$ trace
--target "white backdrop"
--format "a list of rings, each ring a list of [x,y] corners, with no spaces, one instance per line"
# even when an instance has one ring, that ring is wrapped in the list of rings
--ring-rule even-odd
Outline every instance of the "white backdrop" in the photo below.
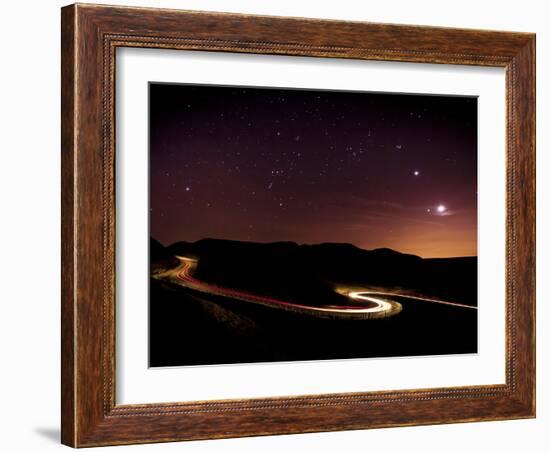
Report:
[[[505,325],[505,152],[505,74],[503,69],[455,66],[451,70],[446,66],[433,64],[349,61],[262,55],[217,54],[212,52],[186,52],[169,50],[125,48],[117,51],[116,97],[117,253],[117,312],[116,339],[117,361],[116,394],[118,404],[145,403],[351,392],[505,383]],[[159,369],[147,369],[148,281],[148,241],[149,211],[147,201],[149,162],[147,114],[149,81],[333,89],[384,92],[423,93],[478,96],[478,113],[480,128],[478,136],[478,204],[479,208],[478,235],[479,282],[478,353],[461,355],[410,357],[399,359],[363,359],[302,362],[241,364],[233,366],[189,366]]]
[[[3,309],[0,321],[2,368],[0,383],[1,449],[12,451],[42,451],[59,449],[59,326],[59,212],[59,8],[64,2],[30,0],[26,2],[9,2],[3,7],[1,88],[0,117],[2,144],[0,171],[0,194],[2,200],[1,245],[2,303]],[[547,274],[550,243],[542,232],[550,228],[550,217],[543,205],[550,202],[550,178],[542,178],[550,163],[548,153],[539,152],[547,147],[550,134],[543,125],[549,122],[550,88],[550,65],[546,56],[550,53],[550,31],[545,30],[548,14],[542,1],[524,0],[519,9],[517,1],[471,1],[454,2],[390,0],[383,2],[280,0],[276,2],[225,0],[170,1],[116,0],[119,4],[326,18],[526,31],[537,32],[538,62],[538,203],[538,275]],[[249,451],[264,450],[363,450],[367,448],[388,450],[457,451],[487,447],[498,451],[547,450],[543,438],[550,428],[550,400],[545,382],[550,356],[546,349],[550,337],[542,328],[550,313],[543,300],[549,289],[548,277],[538,279],[538,416],[536,420],[513,421],[269,437],[186,443],[121,447],[115,450]]]

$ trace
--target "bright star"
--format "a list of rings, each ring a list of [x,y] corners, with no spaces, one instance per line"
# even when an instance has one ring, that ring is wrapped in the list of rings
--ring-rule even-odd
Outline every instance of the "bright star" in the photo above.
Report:
[[[417,176],[421,173],[417,170],[416,170],[413,172],[414,176]]]
[[[437,212],[442,213],[446,211],[446,206],[442,205],[438,205],[437,208]]]

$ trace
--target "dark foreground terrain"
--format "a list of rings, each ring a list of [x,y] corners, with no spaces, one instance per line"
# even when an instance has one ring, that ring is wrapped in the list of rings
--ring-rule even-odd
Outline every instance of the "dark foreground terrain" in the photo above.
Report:
[[[207,239],[193,243],[179,242],[167,247],[151,239],[150,330],[150,366],[165,366],[377,357],[477,353],[477,258],[424,259],[387,249],[367,251],[348,244],[297,245],[291,242],[264,244]],[[393,294],[384,296],[388,300],[397,301],[402,307],[401,312],[385,318],[367,319],[325,318],[247,302],[240,299],[191,289],[163,276],[167,270],[178,267],[177,256],[193,259],[197,262],[193,277],[206,283],[312,307],[337,306],[345,307],[354,303],[346,294],[351,290],[371,290]],[[420,299],[449,302],[453,304],[424,301]]]

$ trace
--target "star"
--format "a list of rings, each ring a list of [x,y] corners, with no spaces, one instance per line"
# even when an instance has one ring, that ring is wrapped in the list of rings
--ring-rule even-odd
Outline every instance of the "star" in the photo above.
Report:
[[[437,211],[438,213],[442,213],[446,211],[447,209],[445,205],[440,204],[440,205],[437,206]]]
[[[417,170],[416,169],[413,173],[414,176],[419,176],[420,172]]]

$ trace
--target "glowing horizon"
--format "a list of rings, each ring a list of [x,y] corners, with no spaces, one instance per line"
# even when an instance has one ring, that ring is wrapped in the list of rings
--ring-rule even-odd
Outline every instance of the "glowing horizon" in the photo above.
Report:
[[[292,241],[299,243],[350,243],[362,249],[390,248],[396,251],[428,258],[477,256],[477,100],[472,97],[407,95],[205,86],[151,84],[150,89],[150,234],[165,244],[183,240],[192,242],[209,237],[258,242]]]

